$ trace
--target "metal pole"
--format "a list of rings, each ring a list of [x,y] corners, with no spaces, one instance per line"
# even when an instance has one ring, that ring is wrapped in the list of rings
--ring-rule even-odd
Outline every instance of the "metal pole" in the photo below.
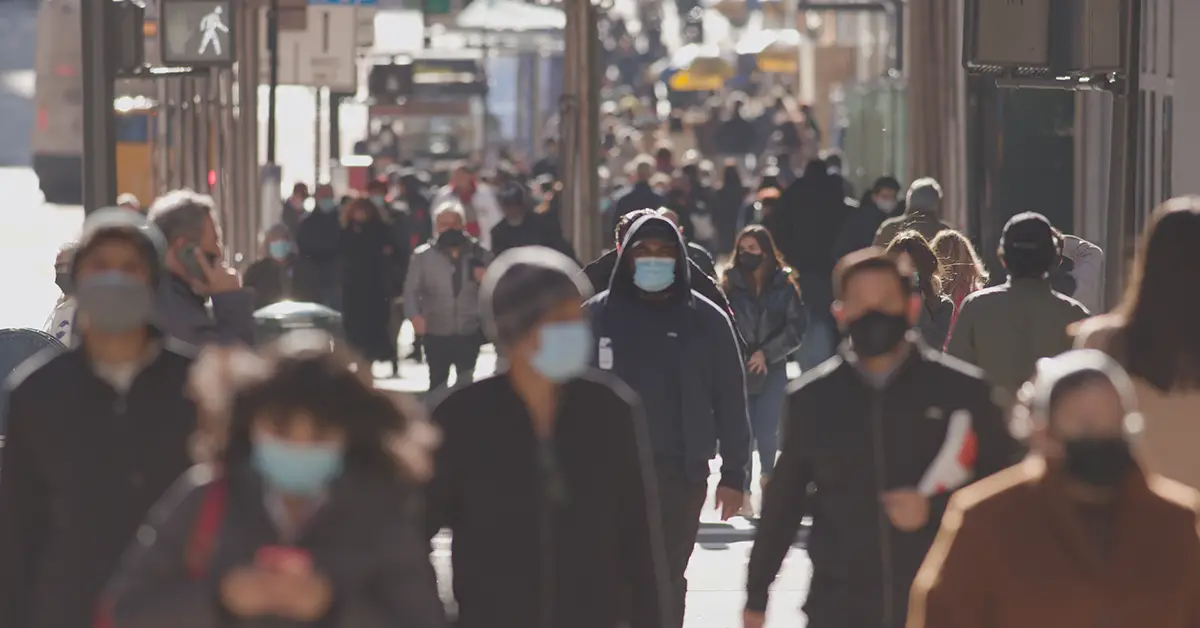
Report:
[[[322,147],[323,143],[322,132],[322,97],[323,87],[318,87],[314,89],[315,100],[314,103],[315,108],[314,123],[314,170],[313,179],[314,184],[321,180]]]
[[[117,183],[115,152],[115,115],[113,110],[115,73],[108,44],[111,4],[110,0],[80,2],[83,58],[82,70],[83,88],[83,201],[85,214],[116,203]]]
[[[1106,266],[1106,290],[1107,304],[1111,306],[1119,300],[1124,288],[1124,265],[1115,262],[1126,259],[1126,254],[1131,251],[1136,231],[1136,215],[1140,210],[1137,186],[1139,162],[1136,153],[1140,130],[1140,88],[1142,20],[1142,0],[1124,0],[1125,17],[1123,39],[1123,61],[1124,85],[1122,91],[1114,94],[1110,155],[1110,182],[1106,237],[1106,248],[1110,262]]]
[[[341,153],[340,107],[345,96],[344,94],[330,92],[329,121],[329,157],[331,162],[340,161]]]
[[[276,161],[276,125],[277,91],[279,79],[279,0],[271,0],[267,18],[268,22],[267,29],[269,60],[269,85],[267,135],[267,162],[273,165]]]

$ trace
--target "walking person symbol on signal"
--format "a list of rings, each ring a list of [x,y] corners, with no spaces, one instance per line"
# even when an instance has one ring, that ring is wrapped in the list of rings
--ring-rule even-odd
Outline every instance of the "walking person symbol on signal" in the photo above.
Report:
[[[211,44],[217,56],[222,54],[221,45],[218,32],[228,33],[229,29],[223,22],[221,16],[223,12],[221,6],[216,6],[213,11],[202,18],[200,23],[200,27],[204,34],[198,54],[204,55]]]

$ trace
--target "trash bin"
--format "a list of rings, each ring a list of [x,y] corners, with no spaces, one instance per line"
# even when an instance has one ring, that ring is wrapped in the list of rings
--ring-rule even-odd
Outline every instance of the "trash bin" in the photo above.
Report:
[[[272,342],[290,331],[309,329],[322,331],[331,335],[337,343],[344,340],[341,313],[318,303],[283,301],[263,308],[255,312],[256,334],[256,344],[261,346]]]
[[[66,347],[52,335],[40,330],[25,328],[0,329],[0,444],[6,431],[6,409],[10,375],[23,363],[30,358],[46,350],[65,351]]]

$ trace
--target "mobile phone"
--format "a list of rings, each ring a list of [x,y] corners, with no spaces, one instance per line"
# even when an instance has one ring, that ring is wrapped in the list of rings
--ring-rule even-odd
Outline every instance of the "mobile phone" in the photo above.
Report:
[[[301,574],[310,572],[312,568],[311,555],[305,550],[293,547],[283,546],[265,546],[256,551],[254,563],[257,568],[279,573]]]
[[[192,278],[201,281],[207,278],[197,259],[198,246],[194,244],[187,244],[180,249],[176,255],[177,259],[187,275]]]

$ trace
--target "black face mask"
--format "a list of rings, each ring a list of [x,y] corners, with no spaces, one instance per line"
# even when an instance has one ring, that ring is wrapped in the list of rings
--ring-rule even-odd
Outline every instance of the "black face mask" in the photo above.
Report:
[[[735,262],[738,268],[747,272],[753,271],[759,268],[762,263],[764,257],[762,253],[755,254],[741,251],[736,254]]]
[[[1135,463],[1128,441],[1117,437],[1085,438],[1067,439],[1064,443],[1065,454],[1064,470],[1067,475],[1083,483],[1100,488],[1112,488],[1121,483]]]
[[[71,275],[68,273],[57,273],[55,281],[56,284],[64,295],[71,296],[74,291],[74,284]]]
[[[870,311],[859,318],[849,323],[847,330],[855,352],[858,356],[866,358],[878,357],[894,349],[903,339],[910,326],[906,316],[889,314],[879,311]]]
[[[466,237],[463,231],[458,229],[453,229],[442,232],[438,237],[438,244],[447,247],[456,247],[461,246],[466,243]]]

